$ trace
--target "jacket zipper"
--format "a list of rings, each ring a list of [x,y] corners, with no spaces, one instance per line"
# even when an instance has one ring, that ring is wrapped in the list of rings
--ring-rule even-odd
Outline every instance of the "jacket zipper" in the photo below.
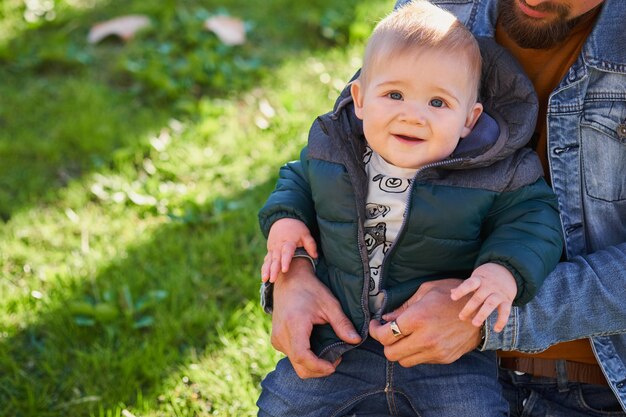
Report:
[[[359,346],[364,343],[368,335],[369,321],[369,315],[370,317],[368,302],[369,290],[369,260],[366,256],[364,259],[364,252],[367,252],[362,242],[362,238],[363,230],[359,230],[358,233],[357,239],[359,255],[364,266],[366,266],[368,270],[364,270],[364,284],[361,299],[361,306],[363,314],[365,318],[363,327],[359,333],[362,341],[355,345],[350,345],[342,340],[331,344],[322,349],[319,356],[323,356],[328,351],[336,347],[348,345],[352,347],[346,351]],[[362,229],[363,220],[362,222],[359,214],[359,224],[358,228]],[[368,262],[364,262],[366,258]]]
[[[380,311],[385,311],[388,299],[384,284],[389,262],[388,261],[395,251],[398,242],[404,235],[411,204],[413,189],[415,186],[415,182],[420,173],[431,168],[436,168],[461,162],[465,159],[462,158],[457,158],[453,159],[434,162],[426,165],[416,171],[412,181],[411,188],[407,194],[403,220],[397,235],[387,253],[384,255],[382,263],[380,279],[380,286],[385,295]]]
[[[392,245],[386,255],[384,256],[381,271],[381,287],[385,293],[383,304],[380,310],[384,312],[387,302],[386,292],[383,287],[384,280],[388,263],[387,261],[391,256],[395,250],[396,244],[404,234],[406,222],[410,208],[410,203],[415,181],[419,174],[428,169],[449,165],[465,161],[462,157],[448,160],[435,162],[428,164],[417,170],[413,178],[410,192],[408,194],[405,208],[403,221],[398,234]],[[363,327],[359,333],[362,339],[359,344],[350,346],[356,347],[362,344],[366,339],[368,331],[370,314],[369,309],[369,258],[364,255],[364,247],[361,241],[363,231],[361,229],[357,238],[359,253],[362,262],[366,270],[364,270],[364,281],[363,290],[361,298],[361,305],[363,314],[366,319]],[[320,356],[333,348],[341,346],[348,345],[348,343],[342,341],[338,341],[327,346],[320,352]],[[363,220],[359,218],[359,228],[362,228]],[[377,320],[381,317],[375,317]]]

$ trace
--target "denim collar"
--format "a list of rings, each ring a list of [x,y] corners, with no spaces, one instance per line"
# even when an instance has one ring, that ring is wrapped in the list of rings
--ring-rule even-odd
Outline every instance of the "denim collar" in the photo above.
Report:
[[[596,22],[595,26],[590,35],[583,48],[583,54],[585,62],[590,66],[598,69],[598,70],[621,73],[626,73],[626,41],[626,31],[623,30],[623,26],[626,19],[626,1],[622,0],[605,0]]]

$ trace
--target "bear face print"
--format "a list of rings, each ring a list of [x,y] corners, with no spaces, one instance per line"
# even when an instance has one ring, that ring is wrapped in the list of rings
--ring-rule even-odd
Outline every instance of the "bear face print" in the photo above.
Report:
[[[365,241],[368,251],[369,255],[376,247],[385,243],[386,228],[386,224],[381,222],[376,224],[375,226],[367,227],[365,229]]]
[[[379,266],[370,268],[370,270],[369,291],[370,295],[374,295],[378,293],[379,291],[377,287],[380,279],[381,266],[379,265]]]
[[[366,217],[369,219],[374,219],[380,217],[384,217],[390,211],[390,207],[385,205],[373,203],[366,203]]]
[[[387,177],[381,174],[377,174],[372,180],[374,182],[378,182],[379,188],[383,191],[390,193],[402,193],[406,191],[409,187],[411,183],[412,179],[406,179],[390,177]]]

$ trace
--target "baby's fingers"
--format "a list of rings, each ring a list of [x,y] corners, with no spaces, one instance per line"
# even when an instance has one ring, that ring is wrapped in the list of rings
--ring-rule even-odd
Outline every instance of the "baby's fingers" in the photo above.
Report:
[[[296,250],[296,246],[294,242],[285,242],[281,249],[281,272],[286,273],[289,269],[290,264]]]
[[[464,281],[457,287],[451,290],[451,296],[452,300],[458,300],[462,298],[470,293],[475,291],[479,288],[481,284],[481,279],[477,276],[472,276]]]
[[[263,282],[267,282],[269,280],[270,276],[271,260],[271,256],[268,252],[264,258],[264,261],[261,268],[261,277]]]
[[[473,296],[467,302],[459,314],[459,318],[462,320],[467,320],[480,308],[488,294],[479,290],[475,292]]]
[[[269,281],[273,283],[276,279],[278,275],[281,271],[281,252],[278,250],[273,250],[269,254],[271,258],[270,261],[271,263],[270,268],[270,272]]]
[[[302,240],[302,244],[304,248],[309,255],[310,256],[314,258],[318,258],[316,243],[314,238],[309,234],[305,236],[304,236]]]
[[[472,320],[472,324],[477,327],[481,326],[490,314],[503,303],[504,300],[497,294],[491,293],[485,300],[479,310],[476,314]]]
[[[501,332],[506,324],[510,315],[511,309],[511,303],[507,302],[502,302],[498,307],[498,317],[496,322],[494,326],[494,332]]]

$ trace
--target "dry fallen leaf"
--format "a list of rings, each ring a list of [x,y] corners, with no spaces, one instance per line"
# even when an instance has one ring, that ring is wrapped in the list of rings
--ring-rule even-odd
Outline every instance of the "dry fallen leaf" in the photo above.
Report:
[[[99,42],[105,38],[112,35],[117,36],[123,40],[126,41],[130,39],[141,29],[150,24],[150,21],[148,17],[144,15],[127,15],[99,23],[92,27],[88,35],[88,42],[93,44]]]
[[[239,19],[227,16],[216,16],[205,20],[204,27],[208,30],[214,32],[223,43],[227,45],[239,45],[245,43],[245,29],[243,21]]]

